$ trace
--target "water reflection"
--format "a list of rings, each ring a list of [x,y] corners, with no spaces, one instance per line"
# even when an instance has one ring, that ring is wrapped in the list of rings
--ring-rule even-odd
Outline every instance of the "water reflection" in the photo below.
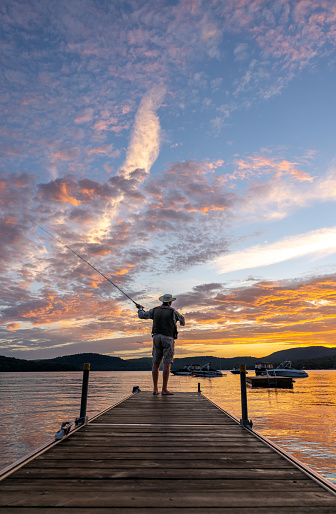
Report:
[[[336,456],[334,448],[335,435],[336,371],[309,371],[309,378],[296,380],[293,390],[257,389],[248,389],[248,404],[249,418],[253,420],[254,428],[300,460],[304,462],[330,480],[336,482]],[[59,429],[62,421],[75,419],[79,414],[82,372],[70,373],[0,373],[0,405],[2,413],[0,435],[1,446],[0,457],[3,467],[30,452],[54,437],[55,432]],[[138,385],[144,390],[151,390],[151,374],[147,372],[91,372],[89,383],[88,416],[90,417],[129,395],[134,385]],[[202,392],[219,406],[240,419],[240,391],[239,376],[226,372],[228,376],[203,379],[177,376],[170,379],[170,387],[172,391],[197,391],[197,383],[201,383]]]

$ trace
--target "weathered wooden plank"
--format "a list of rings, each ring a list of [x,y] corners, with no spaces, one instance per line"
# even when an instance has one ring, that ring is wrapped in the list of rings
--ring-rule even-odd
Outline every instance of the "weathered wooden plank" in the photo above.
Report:
[[[71,436],[73,438],[80,438],[85,439],[91,437],[149,437],[161,437],[164,435],[174,437],[183,437],[187,439],[195,437],[207,439],[220,438],[255,440],[257,439],[240,427],[227,429],[223,424],[220,431],[218,428],[210,426],[206,428],[204,426],[200,427],[194,427],[191,425],[169,426],[171,425],[151,426],[149,425],[145,426],[116,426],[112,425],[106,426],[99,426],[98,424],[94,427],[90,427],[89,431],[84,431],[85,427]]]
[[[307,477],[302,471],[295,468],[257,468],[259,467],[241,468],[196,468],[144,467],[135,467],[123,468],[119,467],[87,468],[70,468],[66,466],[63,468],[28,468],[26,466],[17,471],[12,477],[6,480],[18,478],[28,478],[33,479],[42,478],[46,479],[63,478],[91,479],[124,478],[132,478],[141,479],[148,478],[152,479],[161,478],[182,479],[191,478],[196,480],[201,479],[210,479],[217,478],[228,479],[237,478],[246,480],[251,479],[278,479],[282,478],[291,479],[302,479]]]
[[[265,455],[262,459],[254,454],[247,455],[235,454],[231,454],[209,458],[202,456],[195,455],[190,459],[183,458],[179,455],[175,456],[153,455],[146,456],[146,454],[139,456],[135,455],[126,456],[122,458],[115,457],[108,459],[98,458],[94,458],[73,459],[59,460],[48,458],[39,457],[28,463],[25,467],[28,469],[37,467],[42,468],[56,468],[65,466],[74,468],[78,466],[88,468],[95,468],[99,467],[103,468],[110,467],[118,468],[147,467],[159,468],[163,465],[163,460],[165,468],[173,468],[188,469],[194,466],[200,468],[212,469],[213,468],[243,468],[247,467],[269,469],[273,467],[280,468],[291,468],[292,464],[277,455]]]
[[[195,401],[195,397],[189,402],[178,402],[178,397],[163,401],[158,401],[158,399],[154,398],[149,401],[144,401],[139,398],[132,401],[127,400],[127,403],[122,403],[113,408],[113,414],[124,411],[130,411],[134,405],[146,406],[148,411],[150,409],[158,411],[164,409],[170,412],[177,409],[181,410],[187,406],[189,408],[189,412],[199,413],[200,412],[212,412],[216,413],[219,412],[217,408],[206,400],[201,397],[198,398],[197,403]],[[102,415],[108,414],[112,415],[112,410],[106,410]]]
[[[95,421],[93,425],[104,424],[150,424],[154,423],[159,424],[159,423],[173,425],[190,425],[188,424],[197,425],[216,425],[218,424],[230,427],[235,427],[234,423],[228,422],[228,420],[219,416],[209,415],[205,418],[201,416],[194,416],[190,417],[186,416],[175,416],[167,417],[163,414],[157,414],[153,413],[152,415],[134,416],[131,413],[126,416],[117,416],[113,417],[109,416]]]
[[[136,413],[132,413],[132,409],[125,412],[119,411],[120,412],[108,413],[104,414],[92,422],[96,422],[102,419],[116,419],[121,417],[125,417],[134,416],[138,419],[145,417],[149,417],[154,416],[158,417],[162,416],[166,418],[166,421],[170,419],[173,423],[175,418],[192,419],[196,418],[201,419],[204,424],[208,417],[217,419],[221,419],[229,424],[233,424],[233,420],[220,412],[203,412],[197,411],[197,413],[190,413],[186,412],[183,414],[183,409],[179,410],[172,410],[165,413],[165,409],[155,410],[146,409],[146,406],[138,406],[143,410]],[[185,409],[188,409],[187,405]]]
[[[334,499],[327,491],[307,491],[303,494],[299,491],[280,491],[276,494],[260,491],[244,491],[244,494],[239,494],[235,491],[214,490],[211,494],[205,494],[196,487],[189,491],[168,491],[160,489],[149,491],[134,491],[130,494],[114,491],[113,496],[110,492],[102,491],[86,491],[85,495],[81,493],[62,491],[61,496],[58,491],[45,491],[39,494],[32,494],[28,491],[21,491],[19,498],[9,492],[2,492],[1,500],[3,507],[16,506],[36,507],[40,506],[71,507],[78,509],[82,507],[117,507],[122,508],[157,507],[155,506],[180,508],[181,504],[190,507],[224,507],[239,508],[250,504],[256,507],[268,507],[273,509],[278,506],[283,507],[293,508],[297,505],[304,506],[316,506],[316,508],[335,505]]]
[[[236,491],[248,490],[252,491],[257,490],[273,492],[295,490],[293,491],[306,490],[313,491],[320,490],[320,486],[316,483],[306,477],[302,477],[302,479],[291,480],[285,479],[280,479],[272,480],[263,478],[246,480],[238,479],[202,479],[194,480],[188,479],[133,479],[106,479],[98,480],[76,479],[58,479],[54,478],[44,479],[25,479],[7,480],[0,487],[0,491],[47,491],[54,489],[65,491],[81,492],[85,494],[87,490],[94,491],[123,491],[131,493],[134,490],[150,491],[155,490],[162,489],[179,491],[190,490],[196,487],[205,491],[219,490],[217,489]]]
[[[212,507],[195,507],[191,508],[187,507],[171,508],[153,507],[140,507],[136,509],[136,514],[175,514],[179,513],[184,514],[219,514],[237,512],[230,507],[210,508]],[[16,507],[3,508],[0,514],[56,514],[55,507],[26,508]],[[270,507],[239,507],[239,513],[254,514],[289,514],[288,507],[273,507],[270,512]],[[317,508],[316,506],[306,506],[302,507],[295,507],[295,514],[335,514],[335,510],[333,506],[329,507],[321,506]],[[99,508],[91,507],[81,507],[80,512],[84,514],[121,514],[120,508],[106,507]],[[62,507],[61,514],[74,514],[74,508]],[[123,508],[122,514],[134,514],[135,507]]]
[[[185,450],[184,453],[178,450],[174,451],[168,451],[163,448],[158,448],[154,451],[126,451],[112,452],[108,449],[100,451],[83,452],[79,449],[76,453],[74,450],[54,451],[49,454],[43,454],[35,460],[37,466],[48,462],[52,462],[56,465],[58,460],[70,463],[76,461],[98,461],[141,460],[179,460],[183,457],[189,461],[205,461],[210,460],[218,462],[227,461],[251,461],[266,464],[282,465],[283,459],[266,447],[261,456],[259,452],[250,452],[224,451],[209,452],[206,450],[203,452],[197,452]]]
[[[176,451],[199,452],[234,451],[240,452],[249,451],[253,452],[257,451],[261,453],[273,452],[268,446],[261,447],[257,444],[242,442],[224,443],[220,441],[218,443],[211,441],[208,446],[205,442],[199,442],[196,447],[195,443],[189,443],[189,441],[169,441],[165,440],[165,447],[172,448]],[[139,441],[130,441],[130,445],[127,445],[127,441],[123,440],[119,444],[114,441],[106,441],[106,444],[100,441],[82,444],[77,443],[66,447],[62,450],[74,451],[75,452],[81,450],[86,452],[103,451],[107,449],[112,452],[127,451],[131,452],[136,451],[146,451],[151,448],[154,451],[161,451],[161,447],[151,440],[147,439]]]
[[[121,453],[126,452],[129,454],[137,452],[143,452],[162,453],[162,447],[153,445],[153,441],[147,441],[147,444],[143,443],[136,446],[128,446],[124,443],[119,445],[114,444],[104,445],[73,445],[63,449],[63,453],[54,451],[55,458],[65,458],[69,457],[73,458],[80,454],[86,454],[88,455],[92,453],[99,454],[103,453],[107,455],[107,451],[112,456],[116,453]],[[195,446],[191,444],[186,444],[184,445],[180,442],[169,444],[165,439],[165,446],[169,448],[173,448],[175,453],[192,453],[196,454],[203,453],[222,453],[220,452],[231,453],[235,452],[242,453],[246,453],[248,452],[262,454],[274,454],[273,450],[265,446],[260,448],[260,446],[258,445],[239,444],[239,443],[223,445],[224,444],[213,444],[208,446],[204,444]]]
[[[63,442],[63,448],[90,446],[100,446],[105,447],[109,443],[115,446],[128,446],[136,445],[145,446],[149,445],[156,446],[158,442],[164,438],[167,445],[171,444],[175,445],[180,443],[180,446],[185,447],[191,446],[195,448],[195,445],[203,445],[208,447],[221,445],[228,448],[232,444],[238,446],[255,447],[262,448],[266,446],[265,444],[254,437],[250,438],[242,437],[211,437],[211,435],[197,437],[196,435],[188,437],[187,433],[174,436],[169,433],[163,432],[156,437],[150,433],[140,435],[134,434],[125,434],[123,437],[120,433],[114,436],[102,435],[83,437],[70,437]]]
[[[217,415],[220,411],[216,407],[211,404],[203,403],[199,403],[195,404],[195,398],[192,403],[179,403],[173,400],[168,400],[172,403],[163,402],[159,404],[155,401],[151,402],[143,402],[139,401],[132,403],[134,404],[128,403],[124,405],[120,404],[111,410],[108,410],[101,414],[103,416],[110,416],[119,415],[124,412],[130,412],[135,404],[138,408],[139,404],[145,411],[145,413],[152,412],[161,412],[166,411],[170,414],[174,412],[178,414],[183,413],[183,410],[188,409],[185,413],[191,415],[191,414],[202,415],[203,413]],[[143,413],[139,412],[140,416]]]

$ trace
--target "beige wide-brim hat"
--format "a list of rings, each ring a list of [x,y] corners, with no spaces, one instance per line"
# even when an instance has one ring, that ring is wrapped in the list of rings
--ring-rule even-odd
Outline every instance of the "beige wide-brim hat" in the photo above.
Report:
[[[163,303],[168,303],[173,301],[177,299],[175,298],[170,294],[165,294],[158,299]]]

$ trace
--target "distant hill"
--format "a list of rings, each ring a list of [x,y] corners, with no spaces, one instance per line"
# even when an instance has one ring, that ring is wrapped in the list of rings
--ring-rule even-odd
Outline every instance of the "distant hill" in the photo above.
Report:
[[[283,361],[288,360],[295,361],[293,360],[316,359],[330,357],[336,357],[336,348],[331,348],[320,346],[313,346],[309,347],[304,347],[294,348],[286,350],[275,352],[262,359],[268,360],[271,362],[279,363]]]
[[[10,357],[0,356],[0,372],[24,372],[47,371],[77,371],[83,369],[71,364],[54,362],[51,360],[29,361],[28,360],[18,359]]]
[[[105,371],[146,370],[150,370],[152,365],[152,360],[149,358],[129,359],[125,360],[118,357],[111,356],[94,353],[80,353],[82,354],[77,354],[54,358],[49,360],[50,362],[73,365],[82,370],[84,363],[90,363],[90,370],[95,371]]]
[[[118,357],[113,357],[96,353],[82,353],[78,354],[64,356],[51,359],[48,361],[57,364],[76,366],[77,369],[82,370],[84,363],[90,363],[90,369],[99,371],[120,370],[126,370],[125,361]]]
[[[14,372],[18,371],[22,372],[39,371],[83,371],[83,363],[90,363],[90,371],[129,371],[133,370],[140,371],[146,371],[151,370],[152,364],[151,358],[144,358],[124,360],[118,357],[113,357],[96,353],[83,353],[64,356],[51,359],[34,361],[30,360],[18,359],[11,357],[0,356],[0,372]]]
[[[311,359],[307,359],[292,361],[293,368],[301,369],[303,368],[308,370],[313,369],[319,370],[336,369],[336,356],[332,357],[328,357]]]
[[[152,366],[152,361],[150,357],[125,360],[119,357],[113,357],[96,353],[82,353],[59,357],[51,359],[38,360],[28,360],[18,359],[11,357],[0,356],[0,371],[4,372],[9,371],[82,371],[84,363],[89,362],[91,371],[150,371]],[[245,364],[248,369],[253,369],[256,362],[264,361],[273,363],[275,365],[286,360],[291,360],[294,367],[310,369],[336,369],[336,348],[329,348],[321,346],[316,346],[312,347],[302,347],[274,352],[262,358],[257,358],[252,356],[248,356],[229,358],[221,358],[210,356],[198,356],[192,357],[176,358],[171,369],[178,369],[191,364],[198,364],[202,365],[211,362],[212,367],[216,369],[223,369],[228,370],[240,364]]]

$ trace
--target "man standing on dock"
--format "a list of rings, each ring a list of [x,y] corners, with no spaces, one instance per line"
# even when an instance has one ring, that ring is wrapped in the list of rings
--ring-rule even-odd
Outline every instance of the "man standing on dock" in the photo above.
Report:
[[[177,337],[177,320],[183,327],[185,324],[185,320],[183,316],[170,306],[175,299],[171,294],[165,294],[158,299],[162,302],[162,305],[145,312],[142,306],[136,303],[138,310],[138,317],[141,319],[153,319],[153,325],[152,331],[153,341],[153,349],[152,353],[153,357],[152,375],[153,379],[153,395],[159,394],[158,388],[159,370],[162,359],[163,359],[163,376],[162,395],[173,395],[168,389],[168,383],[170,372],[171,363],[173,362],[174,352],[174,341]]]

